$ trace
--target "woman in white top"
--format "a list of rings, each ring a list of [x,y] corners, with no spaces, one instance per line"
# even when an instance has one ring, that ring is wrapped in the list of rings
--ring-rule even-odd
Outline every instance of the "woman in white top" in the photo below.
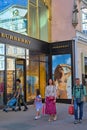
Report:
[[[51,121],[53,117],[53,120],[56,120],[56,94],[57,96],[56,91],[56,87],[53,83],[52,79],[49,79],[48,85],[46,86],[45,95],[45,100],[46,106],[45,113],[49,115],[49,120],[47,121]]]

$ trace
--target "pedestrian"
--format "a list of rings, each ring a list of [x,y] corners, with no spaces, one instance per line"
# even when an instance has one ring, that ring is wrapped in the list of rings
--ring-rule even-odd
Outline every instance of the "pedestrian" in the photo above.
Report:
[[[45,94],[45,102],[46,104],[45,113],[49,115],[49,120],[48,121],[56,120],[56,94],[57,96],[56,91],[56,87],[53,83],[53,80],[51,79],[49,79],[48,84],[46,87]]]
[[[38,89],[36,89],[36,97],[34,103],[35,104],[36,112],[35,120],[39,119],[41,117],[40,113],[42,108],[42,99],[40,94],[40,90]]]
[[[24,100],[24,94],[22,86],[21,81],[20,79],[16,79],[16,90],[18,102],[18,108],[19,106],[18,110],[21,111],[21,102],[23,104],[24,108],[23,112],[24,110],[25,112],[28,108]]]
[[[75,85],[73,87],[72,100],[72,105],[74,102],[74,115],[75,119],[74,124],[81,123],[82,122],[83,114],[83,106],[85,99],[86,94],[87,96],[86,91],[86,89],[84,85],[82,84],[80,84],[80,80],[81,79],[77,78],[75,80]]]

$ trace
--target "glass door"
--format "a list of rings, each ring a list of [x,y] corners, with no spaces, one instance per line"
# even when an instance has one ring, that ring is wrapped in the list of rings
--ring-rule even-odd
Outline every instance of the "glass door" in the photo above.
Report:
[[[8,101],[11,96],[12,96],[15,85],[15,59],[13,58],[7,58],[7,62],[5,63],[7,63],[6,68],[7,66],[6,76],[6,80],[7,82],[6,81],[7,91],[7,99]]]
[[[13,91],[15,91],[16,86],[16,82],[15,82],[18,77],[21,81],[22,87],[23,87],[24,95],[26,95],[26,74],[25,67],[26,63],[24,59],[19,59],[11,58],[7,58],[7,62],[6,60],[7,64],[6,79],[6,84],[7,88],[6,86],[7,92],[7,97],[6,95],[7,98],[7,102],[11,96],[12,98]]]
[[[15,67],[16,67],[15,71],[16,75],[16,79],[20,79],[21,81],[22,87],[24,94],[25,97],[26,93],[26,70],[25,72],[26,68],[26,60],[24,59],[16,59],[16,60],[15,64],[16,62]],[[26,98],[25,99],[26,101]]]

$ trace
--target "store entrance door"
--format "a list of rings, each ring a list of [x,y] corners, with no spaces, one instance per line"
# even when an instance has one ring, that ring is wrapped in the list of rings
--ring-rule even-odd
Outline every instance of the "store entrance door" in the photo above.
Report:
[[[15,73],[16,79],[20,79],[21,80],[22,88],[22,89],[24,93],[24,97],[27,97],[25,96],[26,94],[26,60],[24,59],[16,59],[16,60],[15,64],[16,62],[15,69]],[[26,101],[26,98],[25,99]]]
[[[12,95],[13,94],[13,90],[14,92],[16,88],[16,82],[15,82],[18,77],[21,81],[22,86],[23,88],[22,87],[24,94],[24,98],[26,94],[26,60],[24,59],[19,59],[11,58],[7,58],[7,59],[6,62],[7,60],[7,64],[6,79],[6,88],[5,103],[6,103]]]

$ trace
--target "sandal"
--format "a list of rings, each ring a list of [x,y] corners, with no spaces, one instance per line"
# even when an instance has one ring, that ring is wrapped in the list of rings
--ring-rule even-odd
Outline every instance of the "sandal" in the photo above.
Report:
[[[56,121],[57,119],[56,115],[53,120]]]

